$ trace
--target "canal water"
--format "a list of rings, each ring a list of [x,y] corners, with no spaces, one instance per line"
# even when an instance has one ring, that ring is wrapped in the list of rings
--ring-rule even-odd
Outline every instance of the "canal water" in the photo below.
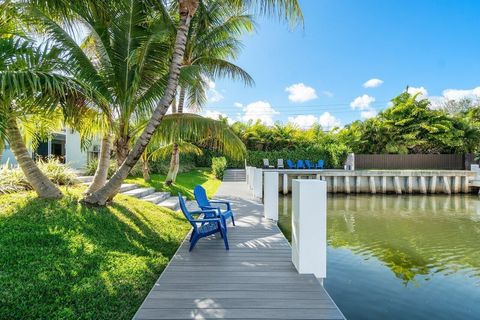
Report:
[[[328,195],[327,230],[328,245],[327,258],[327,278],[324,285],[347,319],[480,319],[480,197],[471,195],[453,196],[430,195],[426,196],[404,195]],[[289,239],[291,229],[291,197],[280,197],[279,226]]]

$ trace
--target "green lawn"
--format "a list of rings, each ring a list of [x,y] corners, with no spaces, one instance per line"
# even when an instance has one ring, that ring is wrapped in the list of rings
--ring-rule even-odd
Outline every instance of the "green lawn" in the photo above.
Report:
[[[190,227],[181,214],[120,194],[110,206],[103,208],[86,207],[78,202],[82,195],[83,187],[63,189],[66,195],[62,200],[39,200],[32,191],[0,196],[0,319],[131,319],[145,297],[177,249]],[[128,179],[130,183],[152,186],[159,190],[179,191],[191,198],[191,191],[196,184],[202,184],[210,195],[215,193],[220,184],[206,169],[179,174],[176,185],[169,187],[163,186],[164,176],[152,175],[152,182],[145,184],[141,178]]]
[[[105,208],[89,208],[78,203],[83,188],[69,188],[63,200],[40,200],[31,192],[0,196],[0,319],[131,319],[137,309],[175,252],[188,231],[189,226],[180,214],[136,199],[120,195],[115,200],[113,204]]]
[[[189,199],[193,199],[193,188],[198,184],[202,185],[206,190],[209,197],[213,196],[219,188],[221,181],[215,178],[209,169],[197,169],[184,173],[178,174],[175,184],[168,186],[164,184],[165,179],[165,175],[155,174],[151,175],[151,182],[145,182],[142,177],[138,177],[126,179],[126,183],[132,183],[146,187],[153,187],[158,191],[168,191],[175,195],[180,192]]]

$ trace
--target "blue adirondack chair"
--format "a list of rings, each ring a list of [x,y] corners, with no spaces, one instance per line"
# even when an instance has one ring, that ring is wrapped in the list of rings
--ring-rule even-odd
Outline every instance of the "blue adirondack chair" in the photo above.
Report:
[[[207,196],[206,191],[202,186],[196,185],[194,189],[194,195],[197,203],[199,207],[203,210],[212,210],[216,212],[216,216],[222,216],[225,221],[230,217],[234,226],[235,226],[235,222],[233,213],[229,202],[216,200],[209,200]],[[225,205],[225,210],[224,210],[218,205]]]
[[[317,169],[323,169],[324,167],[324,160],[318,160],[317,167]]]
[[[315,169],[315,166],[311,164],[309,160],[305,160],[305,167],[308,169]]]
[[[295,169],[295,166],[293,162],[291,161],[293,160],[288,159],[287,161],[287,165],[288,169]]]
[[[223,239],[226,250],[229,250],[229,246],[227,237],[225,221],[223,217],[216,217],[216,212],[212,210],[210,211],[207,210],[195,211],[190,212],[187,208],[184,200],[181,194],[179,192],[178,196],[181,210],[188,221],[189,221],[193,228],[192,233],[190,239],[190,246],[189,251],[192,251],[199,239],[212,235],[218,232],[220,233]],[[192,215],[202,215],[203,213],[204,217],[195,219]]]
[[[298,168],[296,169],[305,169],[305,165],[303,160],[298,160],[297,163],[296,167]]]

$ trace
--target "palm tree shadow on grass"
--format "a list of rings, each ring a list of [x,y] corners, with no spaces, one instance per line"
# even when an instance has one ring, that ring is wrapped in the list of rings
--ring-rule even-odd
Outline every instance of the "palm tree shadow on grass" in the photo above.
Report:
[[[90,208],[78,204],[75,197],[56,201],[52,200],[30,199],[16,206],[12,214],[0,218],[0,263],[2,267],[0,271],[0,318],[20,319],[25,318],[48,319],[130,319],[180,244],[188,230],[186,223],[175,213],[159,209],[157,213],[150,208],[123,200],[105,208]]]

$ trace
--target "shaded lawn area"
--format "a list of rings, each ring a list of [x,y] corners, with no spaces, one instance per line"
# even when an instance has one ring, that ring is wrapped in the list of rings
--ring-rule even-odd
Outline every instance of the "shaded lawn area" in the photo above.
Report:
[[[132,183],[146,187],[152,187],[159,191],[164,191],[171,192],[172,196],[176,196],[180,192],[190,200],[194,199],[193,192],[193,188],[198,184],[202,185],[206,189],[208,197],[212,197],[218,189],[221,183],[221,181],[215,178],[210,169],[207,168],[197,169],[187,172],[178,174],[175,184],[168,186],[164,184],[166,175],[156,174],[151,174],[151,182],[145,182],[143,177],[139,177],[129,178],[125,180],[125,183]]]
[[[65,190],[66,196],[61,200],[39,200],[33,192],[29,192],[0,196],[0,319],[131,319],[136,311],[188,232],[189,226],[180,214],[130,197],[117,196],[113,204],[105,208],[91,208],[78,204],[83,188],[78,187]]]

